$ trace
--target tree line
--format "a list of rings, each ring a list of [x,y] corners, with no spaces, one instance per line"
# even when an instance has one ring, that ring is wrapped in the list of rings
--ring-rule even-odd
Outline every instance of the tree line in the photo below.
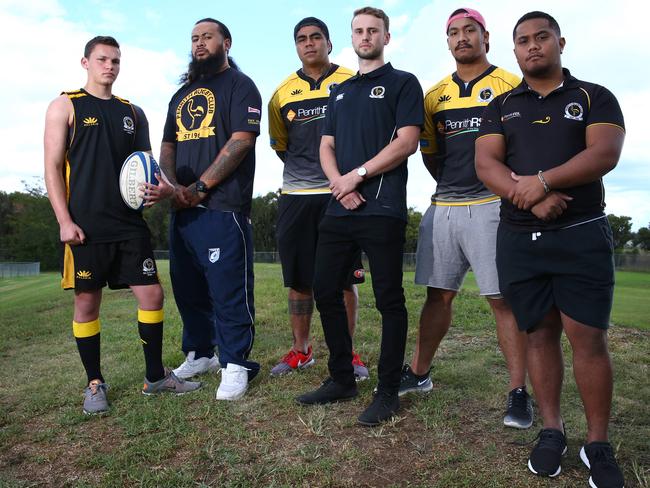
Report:
[[[33,185],[25,184],[25,191],[8,193],[0,190],[0,261],[40,261],[42,270],[51,270],[58,269],[62,250],[59,239],[59,228],[43,187],[38,184]],[[275,226],[277,218],[279,191],[255,197],[252,202],[251,216],[253,227],[254,251],[276,252]],[[609,214],[608,219],[612,228],[615,248],[622,249],[630,243],[636,249],[650,250],[650,223],[636,232],[632,231],[632,217]],[[153,249],[168,250],[169,202],[167,201],[145,210],[144,215],[152,234]],[[408,211],[409,220],[406,232],[405,252],[413,254],[416,250],[418,232],[422,214],[410,207]]]

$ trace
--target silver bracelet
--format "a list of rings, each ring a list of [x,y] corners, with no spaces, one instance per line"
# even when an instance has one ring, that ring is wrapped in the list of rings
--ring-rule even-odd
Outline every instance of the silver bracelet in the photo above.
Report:
[[[543,186],[544,190],[545,193],[549,193],[551,190],[544,177],[543,174],[542,170],[539,170],[537,174],[539,180]]]

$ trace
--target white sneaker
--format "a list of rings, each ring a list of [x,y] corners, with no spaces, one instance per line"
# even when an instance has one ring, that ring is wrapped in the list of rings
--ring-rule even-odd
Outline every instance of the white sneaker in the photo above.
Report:
[[[216,354],[210,358],[204,357],[194,359],[195,355],[195,351],[189,351],[185,361],[177,368],[173,370],[174,374],[181,379],[189,379],[196,375],[202,374],[215,371],[219,372],[220,366],[219,360]]]
[[[222,380],[216,392],[216,400],[237,400],[243,397],[247,389],[248,383],[248,371],[245,367],[232,363],[228,363],[226,368],[221,370]]]

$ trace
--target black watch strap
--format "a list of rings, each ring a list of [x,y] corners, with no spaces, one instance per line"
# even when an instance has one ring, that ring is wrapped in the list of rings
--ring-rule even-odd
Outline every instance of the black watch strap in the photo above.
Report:
[[[203,181],[199,180],[198,180],[195,185],[196,191],[202,193],[208,193],[209,191],[208,187],[207,186]]]

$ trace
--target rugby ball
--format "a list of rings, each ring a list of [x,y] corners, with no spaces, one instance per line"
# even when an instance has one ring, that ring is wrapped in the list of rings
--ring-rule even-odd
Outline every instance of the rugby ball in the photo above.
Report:
[[[154,174],[159,172],[159,167],[155,160],[149,153],[141,151],[136,151],[127,157],[122,166],[119,178],[119,186],[121,195],[123,200],[127,206],[134,210],[142,210],[144,206],[143,192],[139,188],[140,184],[145,182],[157,185],[158,181]]]

